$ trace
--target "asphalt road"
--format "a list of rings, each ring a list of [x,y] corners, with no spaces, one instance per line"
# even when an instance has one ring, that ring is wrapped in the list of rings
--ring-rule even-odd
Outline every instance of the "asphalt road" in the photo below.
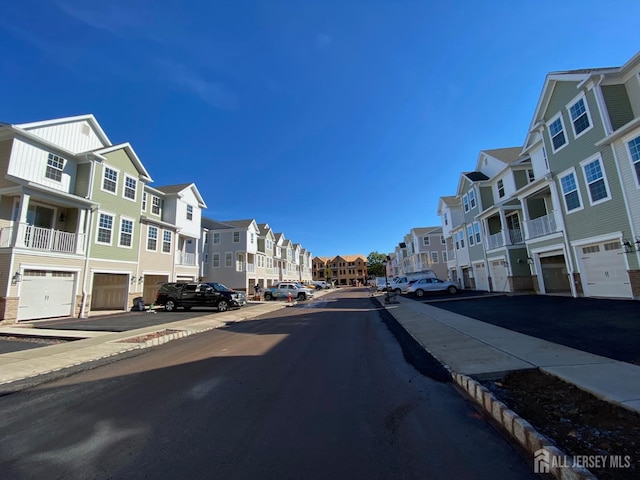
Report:
[[[548,341],[617,360],[640,365],[640,314],[638,300],[587,298],[575,298],[563,296],[535,295],[499,295],[480,298],[446,298],[431,304],[435,307],[445,309],[475,319]],[[419,301],[430,302],[424,298]]]
[[[450,384],[424,376],[407,363],[398,342],[365,291],[342,291],[294,308],[287,308],[256,320],[235,323],[221,329],[170,342],[138,356],[0,398],[0,477],[10,479],[135,479],[139,478],[160,479],[378,479],[405,478],[428,479],[514,479],[537,478],[532,472],[532,460],[516,449]]]

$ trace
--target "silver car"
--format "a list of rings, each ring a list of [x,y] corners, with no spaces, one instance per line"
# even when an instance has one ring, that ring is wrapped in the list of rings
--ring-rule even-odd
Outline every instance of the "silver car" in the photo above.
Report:
[[[458,290],[458,286],[454,283],[450,281],[445,281],[435,278],[423,278],[415,281],[406,288],[405,293],[409,294],[413,294],[418,297],[422,297],[429,292],[446,292],[450,294],[455,294]]]

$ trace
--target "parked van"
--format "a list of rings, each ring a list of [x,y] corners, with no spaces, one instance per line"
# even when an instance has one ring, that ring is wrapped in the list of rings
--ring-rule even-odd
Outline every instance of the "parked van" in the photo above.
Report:
[[[406,289],[410,281],[419,279],[424,278],[436,278],[435,273],[431,270],[422,272],[409,274],[404,276],[396,277],[391,283],[390,281],[389,291],[400,294]]]

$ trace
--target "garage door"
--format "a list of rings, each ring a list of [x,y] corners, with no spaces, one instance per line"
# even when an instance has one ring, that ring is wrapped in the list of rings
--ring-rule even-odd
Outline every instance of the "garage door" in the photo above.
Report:
[[[571,287],[569,283],[568,273],[566,265],[564,254],[541,256],[540,261],[544,285],[545,293],[571,293]]]
[[[614,241],[579,247],[583,267],[581,275],[585,296],[604,297],[632,298],[632,292],[625,260],[620,242]]]
[[[94,275],[91,302],[91,310],[121,310],[127,308],[127,292],[129,276],[124,274],[116,274],[96,273]]]
[[[68,316],[73,316],[75,275],[71,272],[48,271],[42,270],[25,270],[22,277],[18,314],[18,321],[45,318]]]
[[[496,261],[491,261],[491,272],[493,288],[493,291],[502,292],[506,292],[510,291],[510,287],[508,277],[508,271],[504,261],[502,260],[498,260]]]
[[[474,271],[476,283],[476,290],[482,290],[487,291],[489,290],[487,270],[484,263],[474,264]]]
[[[146,305],[148,305],[155,302],[159,288],[162,283],[168,282],[168,275],[144,275],[144,282],[143,297]]]

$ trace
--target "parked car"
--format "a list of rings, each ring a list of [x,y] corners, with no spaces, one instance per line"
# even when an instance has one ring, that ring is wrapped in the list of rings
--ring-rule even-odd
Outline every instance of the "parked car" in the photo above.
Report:
[[[406,290],[405,293],[409,294],[413,294],[417,297],[422,297],[429,292],[447,292],[450,294],[455,294],[458,290],[458,286],[454,283],[450,281],[445,281],[435,278],[423,278],[413,282]]]
[[[436,274],[431,271],[424,271],[426,272],[404,275],[406,276],[397,277],[391,282],[388,288],[389,291],[399,294],[403,293],[404,291],[412,280],[416,280],[422,278],[436,278]]]
[[[245,292],[237,291],[231,289],[220,283],[214,282],[207,282],[207,285],[211,286],[217,292],[221,293],[230,300],[233,306],[235,306],[233,302],[237,302],[238,306],[243,306],[247,304]]]
[[[292,299],[305,300],[314,296],[313,290],[310,289],[301,284],[293,282],[283,282],[265,289],[264,296],[265,300],[267,301],[279,298],[287,298],[290,294]]]
[[[376,277],[375,280],[375,286],[377,291],[386,291],[386,290],[389,285],[391,281],[392,280],[384,277]]]
[[[215,308],[221,312],[226,311],[233,307],[241,307],[237,299],[229,298],[224,294],[213,289],[214,288],[206,283],[163,283],[157,294],[156,301],[156,305],[164,306],[165,311],[170,312],[178,308],[189,310],[194,307],[208,307]]]
[[[314,287],[316,290],[329,289],[331,288],[331,285],[325,281],[311,281],[310,283],[310,287]]]

